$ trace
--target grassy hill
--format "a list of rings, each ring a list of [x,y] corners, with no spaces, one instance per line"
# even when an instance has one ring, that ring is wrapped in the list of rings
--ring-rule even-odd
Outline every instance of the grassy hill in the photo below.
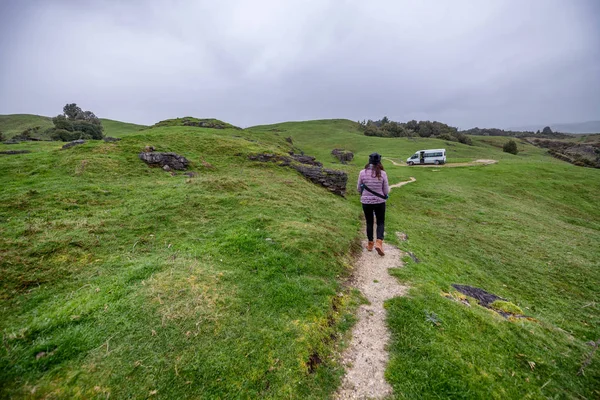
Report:
[[[447,148],[448,168],[397,167],[384,160],[391,184],[415,176],[418,181],[392,192],[387,208],[386,239],[419,257],[394,273],[412,288],[408,296],[387,302],[388,323],[392,333],[391,361],[386,374],[398,398],[594,398],[599,396],[600,364],[596,356],[581,375],[577,373],[593,348],[585,343],[600,338],[600,211],[597,206],[600,181],[598,170],[579,168],[548,156],[544,150],[520,141],[518,156],[501,152],[505,138],[473,137],[474,147],[435,139],[380,138],[363,136],[351,120],[289,122],[243,130],[166,126],[126,134],[119,143],[89,143],[62,152],[60,143],[46,142],[0,145],[0,149],[29,149],[33,153],[0,157],[0,325],[4,342],[0,349],[0,397],[225,398],[326,398],[334,392],[343,373],[336,356],[353,321],[352,313],[360,298],[344,285],[360,231],[361,204],[352,189],[358,173],[374,150],[396,161],[404,160],[419,148]],[[247,155],[262,152],[284,154],[293,149],[315,156],[326,165],[350,173],[347,200],[311,183],[289,168],[247,161]],[[520,307],[529,319],[506,319],[478,305],[454,301],[453,283],[473,285],[503,297]],[[187,156],[198,176],[192,178],[146,167],[136,156],[146,144]],[[355,151],[355,162],[342,166],[329,154],[334,147]],[[452,164],[478,159],[497,159],[499,164],[451,168]],[[409,241],[397,242],[395,231],[407,232]],[[431,324],[432,312],[440,322]]]
[[[388,202],[386,221],[387,240],[397,243],[402,250],[413,252],[421,262],[417,263],[407,257],[407,266],[393,273],[412,287],[409,296],[388,301],[389,325],[393,336],[391,362],[386,373],[398,398],[567,398],[600,396],[600,364],[597,360],[586,368],[582,377],[577,373],[593,348],[586,343],[600,339],[600,213],[597,205],[600,188],[600,171],[577,167],[551,158],[544,150],[519,141],[519,155],[503,153],[501,148],[507,137],[472,137],[474,146],[431,139],[375,138],[362,136],[352,121],[335,120],[282,124],[251,128],[259,134],[291,137],[296,146],[329,162],[329,166],[345,169],[355,178],[374,150],[399,162],[422,148],[447,148],[449,166],[440,168],[396,167],[384,160],[390,182],[400,182],[414,176],[418,181],[393,192]],[[458,297],[452,283],[476,286],[505,298],[519,306],[530,319],[507,320],[482,307],[449,300],[446,295]],[[355,151],[355,161],[347,166],[338,165],[329,153],[335,147]],[[495,165],[451,168],[452,163],[478,159],[498,159]],[[396,231],[408,233],[409,241],[399,243],[394,235]],[[438,327],[426,318],[433,312],[441,322]],[[353,201],[359,210],[358,198],[354,196]]]
[[[47,129],[53,127],[52,119],[50,117],[28,114],[11,114],[9,115],[0,115],[0,131],[4,133],[8,138],[19,134],[28,128],[36,127],[40,126],[40,133]],[[105,136],[120,137],[139,131],[147,126],[101,118],[102,124],[104,128],[104,132]]]
[[[8,115],[0,115],[0,131],[3,132],[6,137],[11,137],[21,133],[26,129],[39,126],[41,131],[50,128],[54,126],[50,117],[28,114],[12,114]]]

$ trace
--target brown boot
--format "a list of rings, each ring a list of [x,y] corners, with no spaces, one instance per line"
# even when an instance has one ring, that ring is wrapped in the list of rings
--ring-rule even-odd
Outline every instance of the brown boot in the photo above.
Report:
[[[383,240],[378,239],[376,240],[375,249],[380,256],[384,256],[385,254],[383,250]]]
[[[374,247],[374,243],[373,241],[369,241],[367,246],[367,250],[370,251],[372,251]]]

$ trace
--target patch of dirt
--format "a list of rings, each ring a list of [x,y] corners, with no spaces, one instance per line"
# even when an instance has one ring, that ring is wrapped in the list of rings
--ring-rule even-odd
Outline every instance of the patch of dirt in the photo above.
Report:
[[[361,305],[358,311],[358,321],[353,330],[352,342],[342,356],[342,361],[346,368],[346,374],[340,387],[334,397],[336,399],[380,399],[392,394],[392,389],[385,379],[384,374],[388,358],[386,347],[389,340],[389,335],[386,325],[386,313],[383,305],[385,300],[404,295],[408,288],[399,284],[396,278],[387,273],[389,268],[397,268],[402,266],[402,253],[398,248],[384,243],[385,256],[381,257],[374,251],[370,252],[366,250],[367,241],[362,241],[363,250],[355,265],[354,274],[350,284],[360,290],[371,304]]]

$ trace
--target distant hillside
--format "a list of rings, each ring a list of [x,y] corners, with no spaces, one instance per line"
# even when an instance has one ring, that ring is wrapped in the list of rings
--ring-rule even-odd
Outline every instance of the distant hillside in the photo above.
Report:
[[[0,115],[0,131],[4,133],[5,136],[10,137],[17,135],[27,129],[39,126],[42,131],[53,126],[51,118],[44,116],[28,114],[12,114],[8,115]]]
[[[40,127],[40,133],[53,126],[51,117],[28,114],[10,114],[8,115],[0,115],[0,130],[9,138],[18,134],[29,128]],[[104,129],[104,134],[107,136],[119,137],[136,132],[147,126],[130,123],[101,118]]]
[[[104,133],[106,136],[119,137],[133,133],[145,128],[148,126],[136,124],[118,121],[113,120],[109,119],[101,118],[100,119],[104,128]]]
[[[579,134],[600,133],[600,121],[586,121],[588,122],[574,123],[558,123],[547,125],[542,124],[538,125],[523,126],[519,127],[511,128],[511,130],[520,131],[533,131],[542,130],[546,126],[550,126],[551,129],[556,132]]]
[[[206,118],[202,119],[191,117],[184,117],[182,118],[177,118],[164,120],[157,123],[149,128],[164,127],[188,126],[204,128],[223,129],[242,129],[232,125],[223,121],[217,119],[211,118]]]

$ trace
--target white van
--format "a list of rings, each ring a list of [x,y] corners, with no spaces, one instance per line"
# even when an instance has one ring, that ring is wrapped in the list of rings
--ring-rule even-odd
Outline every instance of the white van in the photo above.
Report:
[[[406,160],[409,166],[416,165],[433,164],[439,165],[440,164],[445,164],[446,160],[446,154],[445,149],[431,149],[427,150],[420,150]]]

